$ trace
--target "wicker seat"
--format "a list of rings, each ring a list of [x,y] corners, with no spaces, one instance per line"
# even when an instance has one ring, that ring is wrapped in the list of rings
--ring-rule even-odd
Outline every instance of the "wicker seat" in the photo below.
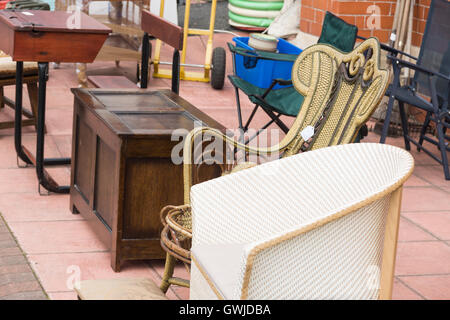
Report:
[[[402,185],[411,174],[414,166],[413,158],[406,150],[387,145],[363,143],[333,146],[275,161],[193,186],[191,192],[193,227],[190,299],[391,299],[402,189]]]
[[[32,125],[36,126],[37,112],[37,92],[38,72],[37,63],[31,62],[25,62],[23,72],[23,83],[27,85],[28,93],[31,107],[31,111],[23,109],[23,115],[29,119],[22,120],[22,126],[28,126]],[[14,101],[4,96],[4,87],[6,86],[15,85],[16,81],[16,63],[11,58],[0,51],[0,108],[4,108],[5,105],[14,109],[15,105]],[[4,121],[0,123],[0,129],[14,128],[14,121]]]

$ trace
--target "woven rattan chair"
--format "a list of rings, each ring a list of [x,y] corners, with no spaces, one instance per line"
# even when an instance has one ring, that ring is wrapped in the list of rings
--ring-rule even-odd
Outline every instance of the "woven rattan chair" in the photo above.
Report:
[[[326,44],[316,44],[304,50],[293,65],[292,80],[295,87],[304,97],[303,105],[290,130],[279,143],[270,147],[259,148],[241,144],[234,139],[214,129],[202,127],[197,127],[189,133],[185,140],[184,153],[185,204],[189,204],[189,188],[198,181],[196,171],[203,166],[203,162],[197,160],[206,158],[197,141],[202,141],[202,137],[211,136],[222,141],[226,145],[222,152],[227,159],[217,157],[217,152],[215,162],[226,161],[225,171],[232,171],[236,165],[242,166],[241,160],[235,153],[230,159],[227,147],[242,150],[248,155],[259,156],[257,161],[264,161],[264,156],[286,157],[298,153],[334,145],[354,142],[360,128],[365,124],[378,105],[386,90],[388,82],[388,72],[379,67],[380,50],[379,41],[375,38],[370,38],[363,42],[351,52],[346,54]],[[312,135],[307,133],[313,129]]]
[[[36,126],[37,114],[37,90],[38,74],[37,63],[27,62],[24,65],[23,81],[27,86],[28,93],[31,107],[30,111],[23,109],[23,115],[28,118],[22,121],[22,126],[29,126],[31,125]],[[7,106],[13,109],[15,108],[15,102],[4,95],[4,87],[7,86],[15,85],[16,81],[16,63],[7,55],[0,51],[0,110]],[[0,121],[0,129],[14,128],[14,120],[9,121]]]
[[[388,72],[379,68],[380,47],[377,39],[372,38],[365,41],[350,53],[345,54],[326,44],[318,44],[305,49],[294,63],[292,77],[295,88],[305,97],[302,107],[292,127],[280,143],[268,148],[257,148],[242,144],[214,129],[199,127],[190,132],[186,138],[184,148],[184,184],[185,206],[170,209],[179,212],[178,218],[183,221],[182,215],[190,218],[190,189],[192,185],[202,181],[202,171],[210,167],[197,159],[208,159],[209,148],[202,150],[203,144],[196,142],[215,138],[219,146],[224,145],[223,151],[215,150],[213,162],[218,162],[224,174],[248,168],[267,160],[267,157],[286,157],[302,152],[339,144],[354,142],[360,128],[368,119],[378,105],[385,92],[388,80]],[[190,248],[182,246],[176,250],[168,251],[165,270],[161,286],[164,293],[171,284],[186,284],[172,277],[175,259],[180,253],[184,253]],[[163,243],[172,240],[172,248],[176,247],[178,234],[184,237],[176,230],[169,235],[169,228],[165,228],[162,234]],[[239,158],[235,152],[228,151],[237,149],[245,151],[245,157]],[[313,136],[306,137],[307,127],[314,127]],[[255,162],[250,162],[240,160],[255,157]],[[190,254],[183,256],[190,259]],[[211,197],[219,196],[215,194]]]
[[[393,146],[370,143],[362,143],[329,147],[271,162],[193,186],[191,191],[193,227],[190,299],[391,299],[402,191],[402,186],[413,170],[413,158],[407,151]]]

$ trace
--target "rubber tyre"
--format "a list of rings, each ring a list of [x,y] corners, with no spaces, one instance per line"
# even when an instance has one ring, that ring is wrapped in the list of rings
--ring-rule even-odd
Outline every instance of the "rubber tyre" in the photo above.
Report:
[[[221,47],[218,47],[213,50],[212,59],[211,82],[211,86],[215,89],[222,89],[224,85],[225,76],[226,68],[226,54],[225,49]]]

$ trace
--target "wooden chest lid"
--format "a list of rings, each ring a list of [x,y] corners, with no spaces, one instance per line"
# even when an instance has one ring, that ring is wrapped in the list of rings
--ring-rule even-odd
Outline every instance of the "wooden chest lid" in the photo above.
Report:
[[[98,117],[112,129],[117,134],[148,135],[163,135],[170,136],[176,130],[183,130],[187,133],[196,126],[209,126],[224,131],[224,127],[188,102],[169,90],[149,91],[137,89],[118,90],[92,89],[88,90],[84,89],[71,89],[77,99],[86,106],[95,111]]]
[[[111,32],[111,29],[105,26],[91,17],[81,12],[48,11],[40,10],[30,10],[14,11],[0,10],[0,22],[5,24],[11,29],[18,31],[36,31],[82,33],[94,33],[107,34]]]

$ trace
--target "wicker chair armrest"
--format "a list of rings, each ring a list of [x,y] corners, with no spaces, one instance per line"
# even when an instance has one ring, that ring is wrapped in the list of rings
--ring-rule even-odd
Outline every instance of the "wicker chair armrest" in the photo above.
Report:
[[[284,141],[283,144],[277,144],[273,146],[264,148],[253,147],[239,142],[232,137],[225,135],[219,130],[207,127],[197,127],[190,132],[186,137],[183,150],[183,159],[184,181],[184,200],[185,204],[190,204],[190,190],[193,184],[192,165],[195,164],[193,157],[196,143],[198,142],[198,138],[205,134],[210,135],[239,150],[242,150],[251,154],[265,156],[279,153],[285,149],[289,145],[290,141]]]

